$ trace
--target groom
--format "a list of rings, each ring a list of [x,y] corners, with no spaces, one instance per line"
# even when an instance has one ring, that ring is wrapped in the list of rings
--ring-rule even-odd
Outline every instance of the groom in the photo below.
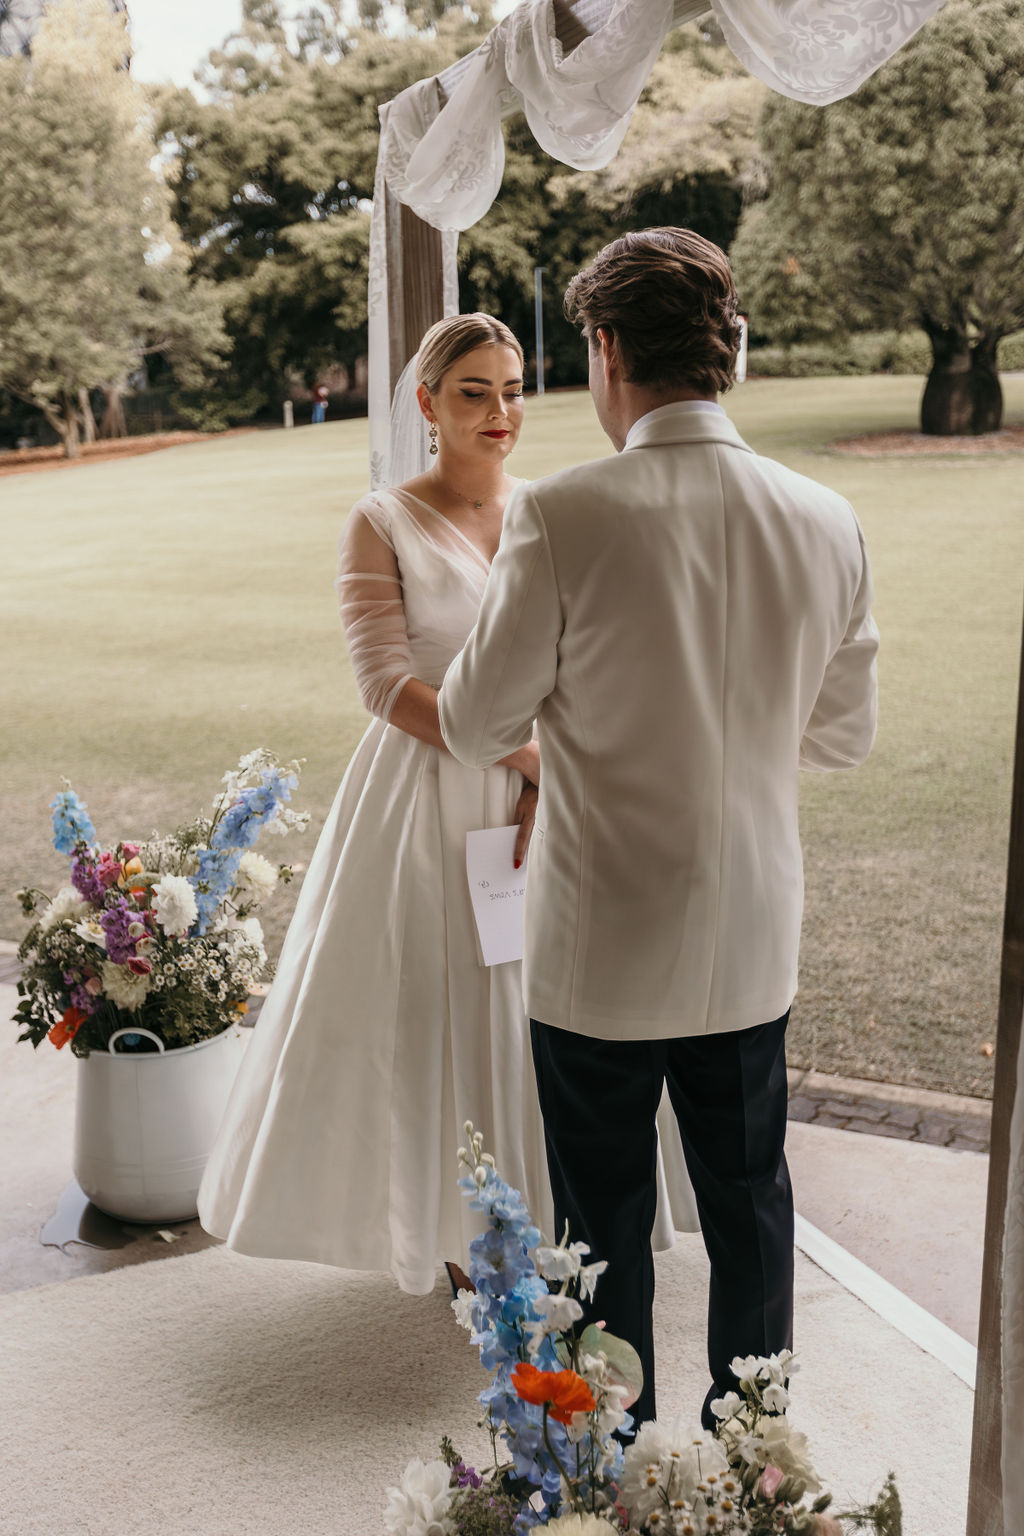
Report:
[[[738,343],[736,290],[724,252],[688,230],[662,227],[628,235],[606,247],[569,285],[565,309],[587,337],[593,405],[618,454],[521,487],[512,496],[476,627],[449,670],[439,697],[441,731],[457,759],[485,766],[525,745],[538,722],[543,772],[529,861],[524,978],[557,1225],[607,1261],[593,1311],[640,1352],[646,1385],[633,1410],[637,1423],[655,1417],[652,1232],[656,1202],[656,1112],[666,1083],[679,1125],[711,1267],[708,1348],[712,1384],[703,1408],[736,1385],[729,1363],[737,1355],[774,1353],[792,1344],[793,1200],[784,1152],[787,1100],[784,1034],[796,985],[802,893],[797,771],[853,768],[867,756],[875,731],[877,641],[867,558],[853,509],[838,495],[749,449],[715,398],[732,384]]]

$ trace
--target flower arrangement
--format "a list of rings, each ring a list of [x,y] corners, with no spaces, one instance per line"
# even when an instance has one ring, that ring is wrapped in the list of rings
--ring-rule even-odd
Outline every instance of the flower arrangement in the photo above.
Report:
[[[67,783],[52,803],[54,848],[70,860],[70,882],[52,898],[33,888],[18,893],[24,912],[35,919],[18,950],[23,966],[15,1019],[35,1048],[47,1037],[58,1050],[69,1044],[77,1056],[105,1049],[114,1031],[135,1026],[154,1032],[168,1048],[187,1046],[220,1033],[247,1012],[247,996],[266,966],[262,927],[255,913],[293,872],[288,865],[276,866],[252,848],[262,831],[278,834],[304,829],[310,818],[287,804],[299,781],[300,763],[281,765],[273,754],[262,748],[243,757],[235,770],[226,773],[212,811],[162,837],[155,833],[147,842],[100,846],[86,807]]]
[[[385,1536],[519,1536],[539,1526],[552,1536],[741,1536],[840,1536],[842,1519],[883,1536],[901,1536],[901,1506],[891,1475],[876,1504],[834,1517],[808,1456],[806,1439],[786,1418],[789,1376],[798,1368],[791,1353],[733,1360],[738,1388],[712,1403],[718,1424],[712,1433],[679,1421],[646,1423],[625,1448],[619,1436],[633,1428],[628,1409],[642,1387],[642,1365],[632,1347],[593,1324],[584,1327],[582,1299],[592,1298],[606,1262],[585,1262],[589,1249],[564,1237],[557,1247],[545,1246],[520,1195],[502,1180],[471,1123],[466,1124],[469,1145],[458,1152],[466,1171],[459,1184],[489,1225],[470,1245],[470,1273],[476,1292],[462,1290],[452,1304],[458,1321],[469,1330],[492,1379],[479,1395],[492,1445],[492,1466],[482,1473],[464,1463],[446,1436],[437,1461],[413,1460],[389,1495],[384,1520]]]

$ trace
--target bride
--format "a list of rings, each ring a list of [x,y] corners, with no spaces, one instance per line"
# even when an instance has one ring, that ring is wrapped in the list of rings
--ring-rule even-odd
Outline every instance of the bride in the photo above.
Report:
[[[482,1132],[504,1178],[521,1190],[537,1223],[552,1237],[552,1210],[518,961],[485,968],[480,957],[465,868],[466,832],[519,823],[516,859],[526,858],[541,768],[535,742],[484,771],[463,766],[447,753],[438,726],[436,690],[475,622],[513,480],[505,470],[523,421],[523,351],[506,325],[486,315],[469,314],[442,321],[426,332],[415,361],[419,407],[429,424],[433,467],[397,488],[367,495],[351,510],[341,544],[338,595],[352,665],[364,704],[375,717],[353,755],[309,867],[270,992],[243,1063],[198,1195],[201,1225],[246,1255],[316,1261],[347,1268],[390,1271],[407,1293],[430,1292],[441,1261],[464,1255],[479,1226],[457,1186],[457,1150],[467,1118]],[[657,1246],[698,1225],[673,1121],[664,1127]]]

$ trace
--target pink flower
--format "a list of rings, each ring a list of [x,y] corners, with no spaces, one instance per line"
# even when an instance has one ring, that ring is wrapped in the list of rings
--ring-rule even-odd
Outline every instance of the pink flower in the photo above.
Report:
[[[768,1499],[773,1499],[784,1478],[784,1473],[777,1467],[770,1463],[764,1469],[761,1476],[761,1494]]]
[[[116,884],[121,874],[121,862],[112,852],[104,850],[100,855],[96,865],[96,872],[102,884],[106,887]]]
[[[152,965],[149,960],[137,955],[128,956],[126,963],[127,968],[133,975],[142,976],[150,974],[152,970]]]
[[[139,852],[139,845],[131,842],[123,842],[120,845],[124,859],[129,860],[136,857]]]
[[[100,976],[92,975],[84,983],[85,989],[91,996],[95,996],[101,993],[102,989],[102,982]]]

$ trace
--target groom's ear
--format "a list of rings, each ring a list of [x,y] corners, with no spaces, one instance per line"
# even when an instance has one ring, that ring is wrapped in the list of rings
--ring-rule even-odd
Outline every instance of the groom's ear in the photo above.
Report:
[[[598,325],[592,334],[592,343],[599,354],[606,378],[612,380],[621,370],[621,363],[614,331],[608,326]]]

